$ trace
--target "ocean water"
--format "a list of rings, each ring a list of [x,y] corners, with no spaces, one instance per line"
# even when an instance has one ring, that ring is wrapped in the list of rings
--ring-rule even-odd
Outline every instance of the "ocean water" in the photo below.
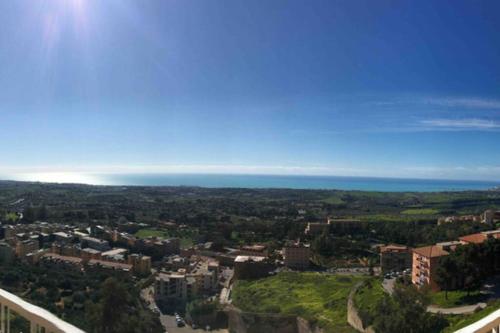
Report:
[[[478,190],[486,190],[500,187],[500,182],[488,181],[453,180],[411,179],[352,177],[328,176],[294,176],[258,175],[200,174],[69,174],[59,174],[55,173],[50,175],[44,174],[33,174],[21,177],[8,177],[9,179],[35,181],[65,183],[82,183],[99,185],[176,186],[194,186],[216,188],[279,188],[302,189],[330,189],[376,191],[391,192],[407,191],[422,192],[451,191]]]

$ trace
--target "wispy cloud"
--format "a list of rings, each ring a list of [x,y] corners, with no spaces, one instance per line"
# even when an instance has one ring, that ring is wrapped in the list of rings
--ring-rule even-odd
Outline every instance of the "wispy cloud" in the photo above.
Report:
[[[453,97],[447,97],[445,98],[424,98],[422,101],[426,104],[449,107],[457,108],[455,107],[478,109],[500,109],[500,100],[493,99],[477,98]]]
[[[491,120],[483,119],[472,118],[468,119],[436,119],[420,120],[419,124],[423,126],[427,129],[446,130],[496,130],[500,129],[500,122]]]

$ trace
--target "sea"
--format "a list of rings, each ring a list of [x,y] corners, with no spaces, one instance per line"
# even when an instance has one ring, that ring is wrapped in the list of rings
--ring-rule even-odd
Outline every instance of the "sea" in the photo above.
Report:
[[[415,179],[360,177],[326,176],[273,175],[212,174],[98,174],[71,174],[45,173],[24,175],[0,176],[3,179],[60,183],[82,183],[96,185],[143,186],[190,186],[214,188],[278,188],[301,189],[331,189],[391,192],[428,192],[451,191],[483,190],[500,189],[500,181],[451,180],[435,179]]]

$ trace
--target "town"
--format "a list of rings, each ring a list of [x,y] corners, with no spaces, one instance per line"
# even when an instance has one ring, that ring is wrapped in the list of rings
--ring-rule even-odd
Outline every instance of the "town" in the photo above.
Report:
[[[418,297],[430,327],[425,328],[432,332],[451,331],[464,325],[458,321],[458,314],[472,317],[487,314],[496,307],[500,286],[496,279],[500,253],[500,211],[488,208],[476,214],[440,215],[423,208],[414,215],[414,222],[395,222],[371,221],[364,215],[332,215],[307,221],[308,210],[319,208],[317,200],[299,202],[295,217],[296,223],[302,229],[291,228],[284,239],[262,237],[264,241],[248,241],[251,237],[247,235],[235,242],[221,241],[219,229],[200,225],[184,220],[181,224],[174,218],[151,221],[147,219],[133,221],[123,218],[108,222],[93,220],[73,222],[56,222],[57,205],[35,206],[25,200],[16,199],[9,201],[0,233],[0,264],[7,269],[0,278],[2,286],[17,293],[21,292],[78,324],[89,315],[84,309],[93,296],[89,285],[81,289],[79,280],[86,277],[113,279],[137,288],[137,302],[142,303],[144,316],[149,312],[149,325],[170,332],[188,332],[202,330],[238,332],[252,332],[257,326],[269,332],[297,332],[301,330],[324,332],[378,331],[392,319],[381,316],[378,310],[386,297]],[[436,243],[431,236],[418,241],[398,242],[400,235],[381,234],[382,228],[409,223],[438,237]],[[43,273],[49,270],[67,281],[55,289],[48,282],[38,281],[39,286],[35,293],[32,284],[13,270],[18,267]],[[311,304],[325,297],[332,306],[324,306],[315,313],[299,305],[302,301]],[[302,292],[315,292],[318,287],[328,293],[300,296]],[[296,292],[287,296],[286,291],[291,288]],[[419,293],[412,296],[411,285]],[[50,221],[38,220],[37,217],[47,217]],[[334,212],[342,209],[326,206]],[[339,318],[334,321],[327,318],[333,315]],[[13,322],[14,327],[22,327],[21,323]]]

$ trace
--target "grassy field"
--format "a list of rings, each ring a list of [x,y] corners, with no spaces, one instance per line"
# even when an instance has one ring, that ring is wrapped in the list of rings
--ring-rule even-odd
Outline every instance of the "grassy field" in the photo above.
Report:
[[[139,238],[158,237],[163,238],[167,238],[169,237],[169,233],[165,231],[154,229],[141,229],[135,233],[135,237]]]
[[[135,233],[135,237],[140,238],[155,237],[164,238],[175,237],[179,237],[180,239],[180,244],[181,248],[185,248],[189,247],[193,245],[193,240],[190,234],[187,232],[184,234],[171,234],[168,232],[163,230],[153,229],[141,229]]]
[[[336,196],[332,196],[322,200],[324,202],[330,204],[336,205],[340,205],[345,203],[340,197]]]
[[[439,213],[439,211],[435,209],[429,208],[413,208],[411,209],[407,209],[401,212],[402,215],[435,215]]]
[[[485,317],[496,310],[500,309],[500,300],[496,300],[492,302],[489,302],[487,307],[484,309],[469,315],[452,315],[446,316],[446,318],[450,324],[442,333],[451,333],[457,330],[467,326]]]
[[[260,313],[278,313],[298,315],[311,321],[315,322],[327,332],[346,333],[356,332],[348,324],[346,320],[348,295],[351,289],[357,282],[366,280],[366,277],[356,276],[337,276],[314,273],[283,272],[271,277],[254,281],[238,281],[233,291],[233,303],[244,311]]]
[[[448,291],[448,299],[446,299],[444,291],[430,293],[431,304],[436,305],[443,307],[451,307],[474,304],[480,302],[484,300],[484,295],[480,294],[479,290],[475,291],[471,291],[468,296],[466,291],[459,290],[455,291]]]

